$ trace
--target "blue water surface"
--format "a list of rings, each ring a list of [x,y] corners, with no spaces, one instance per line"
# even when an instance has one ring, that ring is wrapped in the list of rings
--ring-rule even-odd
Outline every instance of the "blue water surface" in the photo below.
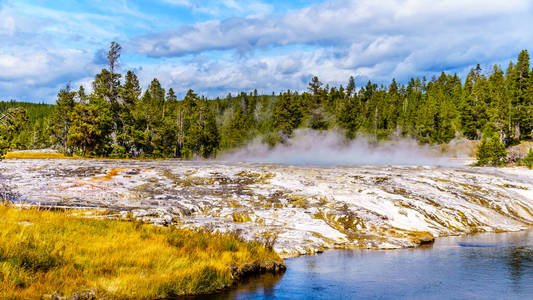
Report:
[[[282,275],[273,275],[267,274],[250,280],[233,289],[217,295],[210,295],[208,299],[533,299],[533,230],[513,233],[482,234],[459,237],[440,238],[432,245],[415,249],[389,250],[331,250],[318,255],[286,259],[287,271]]]

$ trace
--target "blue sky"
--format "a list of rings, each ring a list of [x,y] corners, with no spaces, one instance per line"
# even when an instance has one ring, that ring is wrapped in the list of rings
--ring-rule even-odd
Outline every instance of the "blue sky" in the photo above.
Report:
[[[360,86],[370,79],[380,83],[388,83],[393,77],[402,83],[414,76],[431,76],[441,71],[456,72],[463,76],[469,68],[478,63],[488,71],[493,64],[507,65],[523,49],[533,50],[533,1],[521,0],[496,1],[440,0],[433,1],[423,0],[287,0],[281,1],[245,0],[157,0],[147,1],[111,0],[76,1],[58,0],[0,0],[0,100],[12,99],[54,103],[58,89],[69,83],[75,87],[83,84],[89,91],[93,77],[105,64],[105,50],[112,40],[123,45],[120,71],[135,70],[144,88],[156,76],[166,88],[172,87],[182,96],[189,87],[203,95],[214,97],[257,88],[260,92],[269,94],[289,89],[304,90],[310,78],[317,74],[322,82],[339,85],[353,75]]]

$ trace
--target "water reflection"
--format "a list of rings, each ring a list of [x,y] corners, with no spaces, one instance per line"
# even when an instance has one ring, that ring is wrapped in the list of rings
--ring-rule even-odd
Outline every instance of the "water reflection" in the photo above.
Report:
[[[533,248],[526,246],[519,247],[513,247],[509,248],[508,253],[508,262],[510,274],[511,279],[516,288],[520,288],[520,285],[524,278],[533,273]]]
[[[245,295],[262,295],[266,298],[270,298],[275,297],[275,286],[280,280],[283,276],[283,274],[262,274],[264,275],[256,276],[252,277],[243,282],[236,288],[229,289],[217,294],[213,295],[202,295],[193,297],[189,297],[186,299],[203,300],[212,300],[241,299]]]
[[[287,270],[284,275],[265,275],[251,280],[232,290],[203,299],[533,299],[533,231],[513,233],[483,234],[464,237],[454,237],[438,239],[435,244],[416,249],[391,250],[387,251],[365,250],[332,250],[316,256],[306,256],[286,260]]]

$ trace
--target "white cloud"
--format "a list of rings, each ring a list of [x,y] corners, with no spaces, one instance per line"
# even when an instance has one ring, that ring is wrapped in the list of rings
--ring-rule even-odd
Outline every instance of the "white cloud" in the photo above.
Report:
[[[381,1],[362,0],[358,1],[332,1],[306,8],[283,15],[253,16],[203,22],[170,31],[138,37],[135,41],[139,51],[155,57],[166,57],[179,56],[211,50],[243,49],[300,44],[346,45],[364,42],[369,44],[385,36],[425,37],[430,44],[435,38],[445,37],[451,33],[468,38],[469,33],[485,36],[494,33],[480,31],[488,26],[498,30],[507,29],[511,31],[524,30],[527,26],[520,28],[507,25],[510,19],[518,18],[529,24],[531,5],[529,1],[512,0],[504,2],[500,1],[461,1],[457,0],[439,1],[412,0],[387,0]]]
[[[40,50],[30,49],[19,49],[0,50],[0,88],[3,98],[15,98],[21,100],[35,100],[52,102],[59,89],[69,83],[75,88],[79,82],[86,82],[87,77],[91,77],[99,70],[90,62],[90,55],[84,51],[73,49],[64,49],[56,50],[44,49]]]
[[[53,102],[59,89],[69,83],[76,87],[81,83],[85,83],[99,71],[98,64],[93,62],[95,47],[103,47],[117,35],[113,29],[121,22],[121,18],[114,18],[92,13],[77,13],[43,8],[35,5],[30,5],[20,2],[8,2],[0,6],[0,42],[2,46],[0,50],[0,100],[11,99]]]
[[[222,96],[230,92],[249,91],[255,88],[264,93],[279,92],[287,89],[304,90],[311,75],[318,75],[323,82],[331,84],[345,83],[352,74],[360,85],[366,81],[389,82],[393,77],[403,82],[412,76],[432,75],[443,71],[462,72],[479,62],[482,66],[509,61],[522,49],[532,48],[533,38],[529,31],[533,24],[533,2],[525,0],[488,1],[458,0],[427,1],[423,0],[332,0],[297,10],[274,13],[273,6],[264,1],[225,0],[221,1],[159,0],[189,9],[195,13],[209,14],[213,20],[182,26],[175,20],[171,21],[158,15],[150,15],[127,1],[112,1],[108,15],[97,12],[77,13],[43,8],[38,5],[21,4],[12,1],[0,6],[0,40],[5,46],[0,49],[0,96],[5,97],[53,99],[58,87],[68,82],[87,84],[99,68],[93,59],[97,51],[106,47],[110,40],[117,39],[124,44],[123,69],[136,68],[145,86],[156,76],[166,86],[183,92],[190,88],[210,96]],[[131,37],[140,32],[153,32],[146,35]],[[95,0],[95,5],[100,5],[104,0]],[[127,60],[133,56],[136,62]],[[246,16],[225,18],[237,15]]]
[[[138,51],[153,57],[180,57],[215,51],[219,53],[248,53],[239,59],[227,58],[221,54],[201,67],[196,64],[176,66],[181,71],[158,69],[159,74],[164,73],[169,84],[181,85],[212,93],[218,91],[260,88],[266,92],[287,89],[305,89],[306,82],[312,74],[318,75],[323,81],[336,84],[345,82],[350,75],[356,75],[361,81],[370,79],[380,82],[387,82],[394,77],[404,81],[413,76],[430,76],[441,71],[463,72],[477,63],[486,65],[511,59],[521,50],[533,45],[533,36],[528,32],[533,24],[531,17],[533,2],[522,0],[498,1],[494,0],[484,1],[447,0],[439,1],[411,0],[360,0],[356,1],[330,1],[280,15],[252,16],[203,22],[169,31],[137,37],[132,43]],[[291,55],[273,55],[276,49],[283,49],[290,46]],[[315,50],[302,52],[298,49],[304,44]]]

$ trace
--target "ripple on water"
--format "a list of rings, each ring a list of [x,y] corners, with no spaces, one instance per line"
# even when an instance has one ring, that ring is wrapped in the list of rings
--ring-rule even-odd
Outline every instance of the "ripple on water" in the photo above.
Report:
[[[509,247],[515,245],[512,243],[477,243],[463,242],[459,242],[458,245],[462,247],[466,247],[485,248],[492,248],[505,247]]]

